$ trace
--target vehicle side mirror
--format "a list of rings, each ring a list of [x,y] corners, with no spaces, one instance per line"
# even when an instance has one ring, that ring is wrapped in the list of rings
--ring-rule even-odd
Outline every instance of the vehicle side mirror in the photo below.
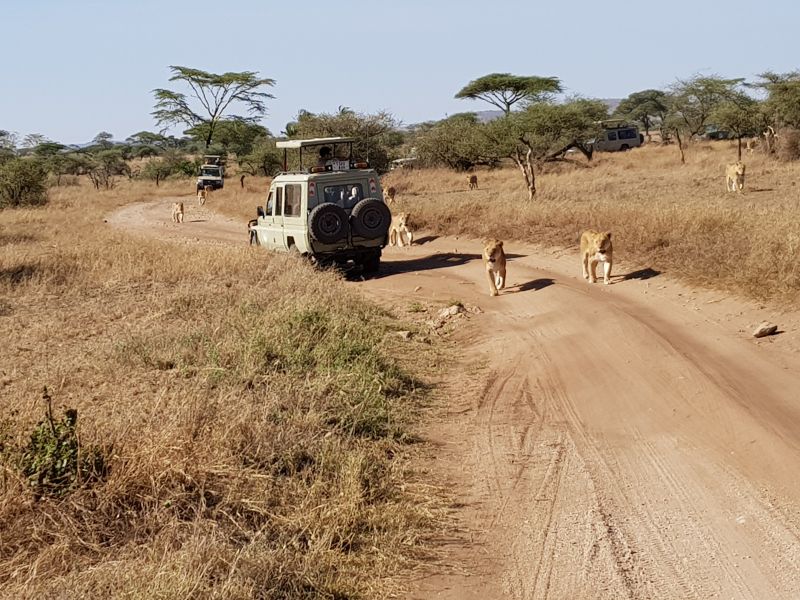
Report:
[[[257,206],[257,216],[260,217],[265,217],[265,214],[264,209],[261,205]]]

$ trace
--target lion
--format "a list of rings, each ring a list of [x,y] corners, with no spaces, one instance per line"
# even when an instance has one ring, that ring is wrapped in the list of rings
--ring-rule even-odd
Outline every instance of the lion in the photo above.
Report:
[[[745,140],[745,148],[747,153],[752,154],[757,146],[759,141],[755,138],[750,138]]]
[[[395,199],[396,194],[396,190],[392,185],[386,189],[385,188],[383,192],[384,198],[384,202],[388,204],[393,203]]]
[[[184,207],[183,202],[174,202],[172,206],[172,218],[173,222],[178,223],[182,223],[184,216]]]
[[[592,230],[587,230],[582,233],[580,241],[580,248],[582,259],[582,265],[583,277],[593,283],[597,282],[596,269],[598,262],[602,262],[604,273],[604,284],[610,284],[610,276],[613,262],[612,258],[613,252],[611,237],[611,232],[599,232]]]
[[[200,189],[197,193],[198,205],[203,206],[207,198],[207,193],[205,189]]]
[[[745,165],[740,160],[735,163],[727,165],[726,170],[726,190],[730,192],[738,191],[742,191],[743,189],[745,173]]]
[[[413,235],[408,226],[409,213],[401,213],[400,214],[392,216],[389,233],[389,245],[392,246],[396,245],[403,248],[404,244],[403,236],[407,237],[407,245],[410,246],[413,241]]]
[[[489,282],[490,296],[493,297],[499,295],[499,289],[505,288],[506,276],[506,258],[503,247],[503,242],[499,240],[491,239],[485,241],[482,255],[485,268]]]
[[[478,180],[477,175],[474,174],[469,177],[469,189],[472,190],[474,189],[478,189]]]

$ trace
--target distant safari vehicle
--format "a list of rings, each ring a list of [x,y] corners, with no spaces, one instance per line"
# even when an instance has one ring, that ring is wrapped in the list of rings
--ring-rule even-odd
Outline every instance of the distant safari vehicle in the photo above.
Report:
[[[390,170],[403,169],[413,169],[417,164],[417,157],[409,157],[407,158],[402,158],[396,159],[391,161],[390,166]]]
[[[639,131],[637,127],[622,120],[611,120],[600,122],[602,130],[593,143],[594,150],[599,151],[624,151],[641,146],[644,142],[644,136]]]
[[[205,155],[203,164],[200,167],[196,184],[196,188],[198,191],[210,186],[213,190],[222,189],[224,185],[225,167],[221,156],[217,155]]]
[[[379,176],[366,161],[353,159],[351,138],[337,137],[300,140],[277,141],[276,146],[284,149],[284,169],[273,178],[265,205],[257,207],[257,217],[249,227],[252,242],[274,251],[295,252],[308,257],[318,264],[354,264],[366,273],[378,271],[382,250],[386,244],[391,218],[390,211],[384,202]],[[299,170],[288,171],[287,149],[299,150]]]

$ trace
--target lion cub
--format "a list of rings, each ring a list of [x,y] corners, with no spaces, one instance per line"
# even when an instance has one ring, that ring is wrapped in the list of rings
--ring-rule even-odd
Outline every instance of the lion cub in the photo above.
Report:
[[[207,193],[206,189],[200,189],[197,193],[198,205],[203,206],[207,198]]]
[[[485,241],[483,249],[483,260],[489,282],[490,296],[496,296],[499,294],[498,289],[502,289],[505,287],[506,275],[506,257],[503,248],[503,242],[498,240],[491,239]]]
[[[738,161],[735,163],[727,165],[726,170],[726,190],[730,192],[738,191],[742,191],[743,189],[745,174],[745,166],[743,162]]]
[[[179,223],[183,223],[184,213],[184,207],[183,202],[174,202],[172,206],[172,218],[173,222]]]
[[[409,215],[408,213],[400,213],[400,214],[392,216],[389,234],[389,245],[392,246],[396,245],[403,248],[404,244],[403,236],[405,235],[407,241],[407,245],[410,246],[413,240],[413,235],[408,227],[407,222]]]
[[[598,262],[603,262],[604,278],[604,284],[609,284],[612,265],[612,244],[610,232],[598,232],[591,230],[587,230],[581,234],[580,246],[582,261],[583,277],[593,283],[597,280],[596,269]]]

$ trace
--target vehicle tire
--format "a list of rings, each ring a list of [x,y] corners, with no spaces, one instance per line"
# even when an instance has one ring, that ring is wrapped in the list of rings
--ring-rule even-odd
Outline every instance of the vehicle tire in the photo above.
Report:
[[[347,215],[343,208],[333,203],[324,203],[315,207],[310,213],[308,219],[309,231],[312,239],[324,244],[332,244],[347,238],[349,231],[349,225]]]
[[[622,152],[629,150],[629,146],[626,144],[622,144],[620,148],[620,151],[624,151]]]
[[[365,198],[356,204],[351,213],[351,227],[354,235],[368,239],[376,239],[385,237],[388,231],[391,220],[391,213],[388,207],[382,201],[372,198]]]

